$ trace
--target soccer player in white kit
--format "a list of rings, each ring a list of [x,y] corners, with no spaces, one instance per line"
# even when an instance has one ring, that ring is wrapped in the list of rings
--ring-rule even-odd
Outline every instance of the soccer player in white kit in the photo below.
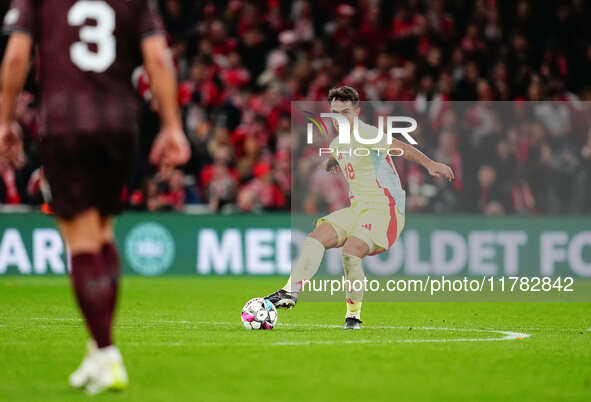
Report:
[[[340,144],[337,137],[330,143],[331,156],[326,166],[327,170],[340,169],[348,183],[351,203],[349,207],[338,210],[317,220],[315,230],[307,236],[301,253],[285,286],[267,297],[276,307],[291,308],[295,306],[303,280],[310,280],[317,271],[327,248],[343,247],[342,260],[345,278],[349,284],[365,280],[361,260],[365,256],[378,254],[389,249],[400,235],[405,223],[405,195],[393,162],[387,150],[394,150],[404,158],[422,165],[432,176],[443,177],[450,181],[454,178],[453,171],[447,165],[433,161],[417,149],[407,143],[394,139],[388,145],[385,139],[379,144],[363,144],[352,135],[350,143]],[[355,89],[347,86],[330,90],[328,98],[331,112],[344,116],[353,130],[355,120],[360,114],[359,95]],[[347,290],[345,329],[361,329],[360,316],[364,289],[357,290],[361,286],[352,286]],[[372,139],[377,137],[378,129],[357,119],[359,138]],[[359,150],[365,148],[365,152],[351,152],[351,149]]]

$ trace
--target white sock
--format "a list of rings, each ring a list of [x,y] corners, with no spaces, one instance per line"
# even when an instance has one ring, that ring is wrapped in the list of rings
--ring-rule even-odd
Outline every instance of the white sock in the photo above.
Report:
[[[110,345],[103,348],[96,349],[96,356],[100,359],[104,359],[111,362],[122,362],[122,356],[118,348],[114,345]]]
[[[354,317],[360,320],[360,315],[363,298],[363,289],[362,285],[365,277],[360,257],[343,254],[342,256],[342,260],[344,271],[345,280],[349,281],[351,285],[351,289],[346,290],[346,303],[347,309],[346,318]],[[353,290],[355,289],[361,289],[359,290]]]
[[[306,237],[301,253],[291,272],[291,274],[286,284],[283,289],[289,292],[297,292],[301,291],[302,281],[311,279],[317,272],[323,257],[325,250],[324,246],[317,239],[310,237]]]

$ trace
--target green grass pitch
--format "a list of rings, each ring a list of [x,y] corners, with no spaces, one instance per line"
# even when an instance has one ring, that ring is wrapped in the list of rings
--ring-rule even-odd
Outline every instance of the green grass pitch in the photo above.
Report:
[[[282,278],[124,278],[116,325],[115,339],[123,354],[130,377],[130,388],[122,393],[110,393],[91,398],[67,386],[67,376],[80,363],[87,334],[77,310],[66,278],[39,278],[5,277],[0,279],[0,401],[76,401],[87,399],[106,401],[248,401],[269,400],[292,401],[570,401],[591,401],[591,303],[365,303],[363,316],[366,325],[362,331],[342,331],[344,303],[301,302],[294,311],[279,311],[278,327],[271,331],[246,331],[240,321],[240,308],[250,298],[264,295],[284,282]],[[508,336],[497,331],[525,333],[532,336],[523,339],[495,341],[483,340]]]

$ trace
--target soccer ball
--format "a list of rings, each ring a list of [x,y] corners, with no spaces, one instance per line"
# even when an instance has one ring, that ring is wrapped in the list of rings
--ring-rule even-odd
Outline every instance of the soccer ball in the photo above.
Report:
[[[277,321],[277,311],[274,305],[264,298],[253,298],[246,303],[242,310],[241,316],[242,322],[247,330],[255,329],[272,330]]]

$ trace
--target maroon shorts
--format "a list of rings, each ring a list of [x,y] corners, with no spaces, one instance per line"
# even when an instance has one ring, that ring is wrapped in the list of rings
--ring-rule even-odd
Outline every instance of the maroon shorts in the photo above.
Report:
[[[80,213],[92,207],[97,208],[103,217],[115,215],[121,212],[123,206],[122,199],[122,191],[131,173],[132,165],[136,157],[137,137],[135,133],[122,133],[104,132],[106,133],[66,135],[45,135],[41,142],[41,161],[45,177],[49,185],[51,193],[51,206],[56,216],[65,219],[71,219]]]

